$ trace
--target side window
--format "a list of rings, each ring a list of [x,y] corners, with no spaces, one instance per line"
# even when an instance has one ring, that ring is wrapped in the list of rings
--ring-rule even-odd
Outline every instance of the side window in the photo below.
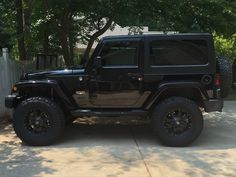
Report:
[[[102,61],[103,66],[138,66],[138,48],[139,42],[137,41],[118,41],[120,42],[115,41],[113,42],[105,43],[100,54]]]
[[[203,65],[207,63],[208,61],[208,57],[207,45],[206,41],[202,40],[171,40],[167,41],[161,40],[155,40],[157,41],[152,41],[150,45],[150,58],[151,64],[152,66],[171,65]]]

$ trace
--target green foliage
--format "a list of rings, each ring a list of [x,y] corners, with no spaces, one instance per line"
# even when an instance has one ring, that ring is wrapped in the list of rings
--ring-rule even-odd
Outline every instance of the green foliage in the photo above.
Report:
[[[112,20],[113,22],[109,29],[113,29],[115,23],[121,26],[130,26],[130,34],[137,34],[141,32],[141,26],[149,26],[149,30],[166,31],[195,32],[217,32],[214,34],[216,50],[218,54],[227,56],[232,59],[235,58],[235,41],[236,27],[236,0],[198,0],[194,1],[190,0],[150,0],[146,1],[142,0],[71,0],[23,0],[24,26],[24,34],[27,54],[30,56],[43,52],[54,53],[62,55],[64,52],[62,45],[63,43],[61,38],[63,30],[67,31],[67,36],[69,39],[69,48],[73,47],[78,43],[88,44],[91,38],[91,34],[102,29],[108,20]],[[8,47],[14,56],[18,56],[17,46],[16,23],[16,15],[15,0],[1,0],[0,5],[0,47]],[[75,63],[79,63],[79,59],[75,59]],[[71,22],[67,23],[69,18]],[[76,55],[74,58],[78,58]]]
[[[132,35],[141,35],[143,32],[142,33],[143,27],[139,26],[130,26],[128,30],[129,30],[129,33],[127,34]]]
[[[0,50],[5,47],[10,49],[11,50],[13,46],[15,41],[12,37],[12,33],[13,33],[15,29],[14,28],[14,23],[15,25],[13,18],[14,20],[14,9],[13,11],[14,4],[12,1],[2,0],[0,2]]]
[[[140,1],[139,6],[143,8],[137,14],[141,14],[140,21],[144,24],[146,24],[152,28],[150,29],[161,31],[168,31],[191,32],[211,32],[215,31],[219,34],[222,34],[228,37],[236,32],[236,1],[224,0],[183,0],[157,0],[151,0],[147,1]]]
[[[232,61],[234,61],[236,58],[236,34],[232,35],[231,37],[227,38],[222,35],[218,35],[215,33],[213,34],[214,38],[214,41],[215,45],[216,55],[220,56],[224,56],[228,58]]]

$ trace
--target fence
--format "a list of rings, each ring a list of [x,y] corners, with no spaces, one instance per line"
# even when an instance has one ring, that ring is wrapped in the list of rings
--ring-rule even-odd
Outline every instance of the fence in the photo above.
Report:
[[[0,56],[0,119],[3,117],[10,116],[12,111],[6,108],[5,107],[5,96],[9,94],[10,94],[11,89],[13,84],[17,82],[20,78],[21,75],[25,72],[34,71],[37,69],[51,69],[59,67],[64,65],[63,60],[58,60],[58,59],[57,55],[38,55],[38,57],[33,61],[24,62],[19,62],[12,60],[9,58],[8,49],[2,49],[2,52],[3,56]]]
[[[2,52],[3,56],[1,57],[0,55],[0,119],[6,116],[10,116],[11,114],[11,110],[6,108],[5,107],[5,96],[9,94],[10,94],[11,89],[13,84],[19,80],[21,75],[22,75],[23,71],[31,70],[35,68],[35,63],[33,62],[26,64],[21,63],[10,59],[8,53],[8,49],[3,49]]]
[[[8,51],[7,49],[3,49],[3,55],[4,56],[0,57],[0,118],[2,117],[10,114],[10,110],[6,109],[4,103],[4,99],[6,95],[10,94],[10,89],[11,91],[12,84],[18,80],[21,74],[21,68],[22,66],[18,63],[9,59]]]

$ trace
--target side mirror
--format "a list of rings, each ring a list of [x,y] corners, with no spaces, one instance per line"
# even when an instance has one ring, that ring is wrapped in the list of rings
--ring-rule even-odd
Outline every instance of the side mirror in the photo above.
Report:
[[[96,68],[101,68],[102,66],[102,58],[99,56],[98,55],[95,59],[95,64]]]

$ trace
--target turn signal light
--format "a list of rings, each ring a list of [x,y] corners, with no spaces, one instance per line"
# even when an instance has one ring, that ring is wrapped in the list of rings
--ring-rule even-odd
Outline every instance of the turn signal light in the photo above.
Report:
[[[17,87],[15,86],[13,86],[12,90],[13,92],[17,92]]]

